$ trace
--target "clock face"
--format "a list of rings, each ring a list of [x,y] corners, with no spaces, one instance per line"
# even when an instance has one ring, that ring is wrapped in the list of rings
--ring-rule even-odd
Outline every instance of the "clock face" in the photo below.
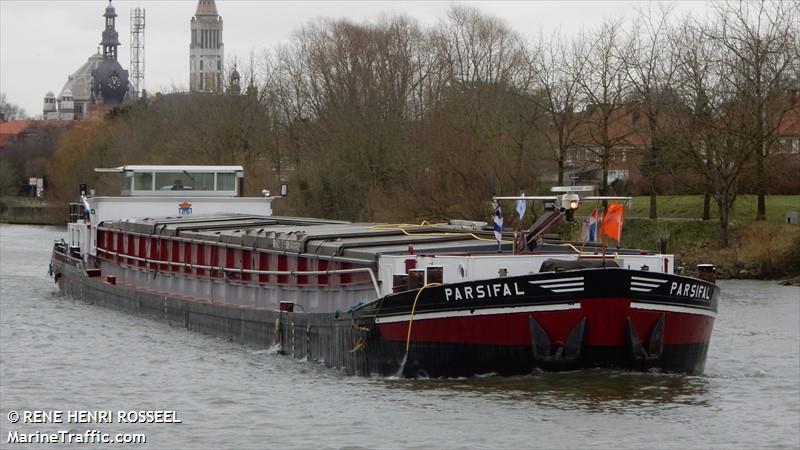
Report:
[[[121,79],[115,74],[114,74],[109,77],[108,84],[108,86],[114,89],[118,89],[121,85]]]

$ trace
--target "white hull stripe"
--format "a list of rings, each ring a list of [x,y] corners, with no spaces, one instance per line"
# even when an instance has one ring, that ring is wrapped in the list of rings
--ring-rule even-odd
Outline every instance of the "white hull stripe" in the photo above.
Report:
[[[518,307],[490,308],[476,309],[472,312],[469,310],[462,310],[422,313],[415,314],[413,318],[415,322],[420,320],[456,317],[464,317],[518,313],[548,311],[556,311],[576,309],[580,309],[580,302],[576,302],[572,304],[533,305]],[[400,316],[379,317],[374,321],[379,324],[384,323],[408,322],[411,317],[408,313]]]
[[[583,281],[584,277],[574,277],[572,278],[567,278],[551,279],[543,280],[529,281],[529,284],[544,284],[559,283],[571,281]]]
[[[636,281],[641,281],[655,283],[662,284],[668,280],[660,279],[656,279],[643,277],[633,276],[632,275],[631,280]]]
[[[546,285],[542,284],[541,287],[550,289],[551,288],[572,287],[582,287],[584,283],[582,281],[580,282],[572,282],[566,283],[550,284]]]
[[[655,284],[647,283],[632,281],[630,286],[633,286],[645,288],[656,288],[660,286],[660,284]]]
[[[469,310],[461,310],[424,313],[414,314],[414,321],[432,319],[456,317],[464,317],[532,312],[569,310],[574,309],[580,309],[580,301],[570,304],[533,305],[520,307],[491,308],[477,309],[472,312]],[[636,309],[694,314],[712,317],[716,317],[716,313],[709,310],[673,305],[667,305],[636,302],[631,302],[631,308]],[[405,315],[376,318],[376,324],[387,323],[408,322],[412,316],[406,314]]]
[[[637,309],[659,311],[683,313],[690,314],[703,315],[711,317],[716,317],[716,313],[712,311],[704,309],[681,306],[645,303],[637,302],[631,302],[631,309]]]
[[[582,287],[578,287],[576,288],[571,288],[555,289],[551,289],[552,291],[557,293],[564,292],[575,292],[582,291],[585,289]]]
[[[633,291],[644,292],[651,292],[653,288],[641,288],[633,286],[632,285],[630,289]]]

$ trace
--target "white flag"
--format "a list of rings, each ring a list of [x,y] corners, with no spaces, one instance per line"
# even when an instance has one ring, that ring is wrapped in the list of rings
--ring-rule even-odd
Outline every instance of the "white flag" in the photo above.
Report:
[[[520,199],[517,202],[516,206],[516,210],[519,214],[520,220],[522,220],[526,211],[526,200]],[[525,197],[525,193],[521,193],[521,197]]]

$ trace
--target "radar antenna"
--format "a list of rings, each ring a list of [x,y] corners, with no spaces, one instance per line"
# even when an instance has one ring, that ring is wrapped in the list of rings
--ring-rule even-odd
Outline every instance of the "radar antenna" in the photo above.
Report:
[[[131,82],[136,98],[140,98],[145,88],[144,84],[145,72],[145,8],[137,7],[131,9],[131,21],[130,58]]]

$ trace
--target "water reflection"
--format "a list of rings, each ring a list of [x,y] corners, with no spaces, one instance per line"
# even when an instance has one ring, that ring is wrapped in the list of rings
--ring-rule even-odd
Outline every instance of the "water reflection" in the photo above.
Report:
[[[603,369],[593,369],[573,372],[545,373],[514,377],[487,377],[467,379],[408,380],[400,379],[381,380],[387,388],[423,392],[436,392],[442,395],[475,396],[492,399],[499,402],[528,402],[539,406],[564,410],[580,409],[586,412],[601,412],[624,413],[650,407],[659,409],[681,406],[709,406],[709,380],[703,377],[669,374],[632,372]]]

